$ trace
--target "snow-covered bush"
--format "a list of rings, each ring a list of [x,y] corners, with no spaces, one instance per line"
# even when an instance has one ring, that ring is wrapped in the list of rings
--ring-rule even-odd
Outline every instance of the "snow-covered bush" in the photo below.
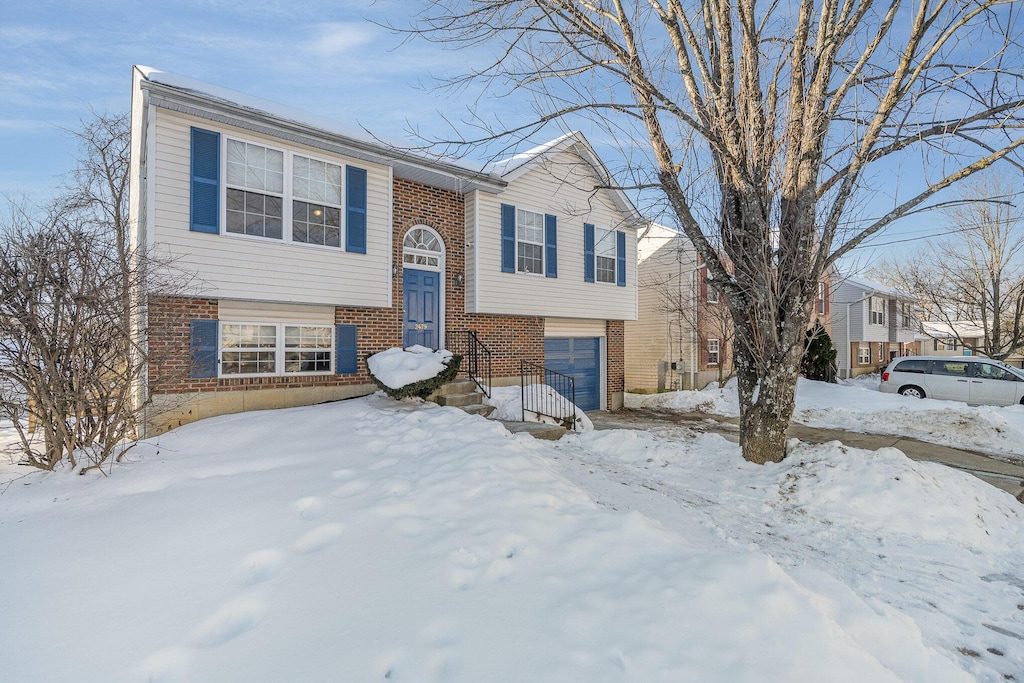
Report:
[[[392,398],[399,399],[415,396],[421,398],[425,398],[449,381],[453,380],[458,373],[462,357],[444,349],[435,351],[419,345],[415,345],[405,349],[391,348],[371,356],[366,360],[371,378]]]

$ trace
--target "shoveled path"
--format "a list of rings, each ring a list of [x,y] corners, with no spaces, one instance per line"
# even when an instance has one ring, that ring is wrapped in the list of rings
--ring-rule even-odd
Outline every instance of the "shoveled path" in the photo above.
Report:
[[[979,452],[953,448],[899,436],[863,433],[793,424],[787,431],[788,436],[809,443],[821,443],[839,441],[851,447],[873,450],[885,447],[897,448],[914,460],[936,462],[968,472],[1016,497],[1019,501],[1024,502],[1024,462],[1017,463]],[[655,431],[681,427],[717,433],[734,442],[739,440],[738,418],[711,415],[703,413],[685,413],[638,409],[626,409],[615,412],[594,412],[588,414],[597,429],[642,429]]]

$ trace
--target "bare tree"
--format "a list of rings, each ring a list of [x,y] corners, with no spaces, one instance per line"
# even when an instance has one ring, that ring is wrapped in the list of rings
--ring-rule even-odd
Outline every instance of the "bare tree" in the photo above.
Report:
[[[960,200],[945,210],[950,230],[947,238],[931,242],[912,256],[897,260],[888,258],[877,269],[892,285],[914,294],[927,312],[929,320],[942,321],[962,346],[995,359],[1004,359],[1024,345],[1024,214],[1019,203],[1022,195],[1019,184],[990,172],[973,179],[961,187]]]
[[[1000,0],[927,0],[878,4],[868,0],[805,0],[787,3],[713,0],[433,0],[420,15],[415,34],[451,45],[496,45],[496,58],[451,83],[461,87],[473,81],[532,93],[538,117],[520,125],[483,131],[482,140],[504,133],[522,139],[548,122],[585,114],[627,140],[636,169],[632,189],[656,189],[704,261],[733,314],[743,457],[758,463],[784,458],[785,430],[793,413],[796,383],[817,284],[823,271],[869,236],[921,207],[943,189],[1001,160],[1021,167],[1015,155],[1022,144],[1021,46],[1016,2]],[[853,210],[865,211],[869,180],[916,154],[922,164],[878,216],[854,225]]]
[[[25,463],[48,470],[66,459],[72,467],[98,468],[112,456],[119,457],[134,429],[131,383],[141,367],[128,359],[145,357],[130,352],[131,340],[124,325],[122,289],[124,271],[113,239],[103,240],[75,213],[52,212],[37,220],[24,210],[11,210],[11,217],[1,227],[0,275],[0,414],[14,422]]]
[[[137,323],[144,303],[138,292],[160,293],[182,289],[184,282],[169,265],[132,251],[128,240],[129,117],[92,114],[74,134],[81,143],[80,155],[63,193],[43,212],[12,205],[0,225],[0,414],[12,421],[20,437],[20,450],[25,463],[48,470],[65,461],[84,472],[120,458],[135,432],[137,417],[149,399],[137,392],[137,378],[151,359],[139,340],[146,336]]]

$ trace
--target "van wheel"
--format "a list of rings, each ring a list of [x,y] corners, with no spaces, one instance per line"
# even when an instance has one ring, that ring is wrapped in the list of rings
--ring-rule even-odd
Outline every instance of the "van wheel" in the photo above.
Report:
[[[915,398],[925,398],[925,392],[919,387],[912,385],[908,385],[900,389],[898,393],[904,396]]]

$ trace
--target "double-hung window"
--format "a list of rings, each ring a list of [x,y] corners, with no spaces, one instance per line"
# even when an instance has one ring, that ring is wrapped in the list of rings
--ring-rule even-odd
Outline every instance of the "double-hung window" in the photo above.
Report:
[[[228,138],[227,145],[226,198],[227,208],[227,232],[237,234],[277,239],[283,239],[284,171],[284,152],[251,143]]]
[[[341,247],[344,170],[342,166],[297,155],[293,155],[293,194],[292,241],[332,247]]]
[[[720,339],[709,339],[707,343],[708,352],[707,357],[708,358],[707,363],[710,366],[716,366],[719,364],[720,352]]]
[[[818,297],[817,304],[818,314],[825,314],[826,310],[826,284],[823,282],[818,282]]]
[[[858,347],[858,356],[857,360],[859,365],[865,365],[870,364],[871,360],[871,355],[869,346],[862,345]]]
[[[596,272],[596,280],[599,282],[616,283],[616,231],[596,227],[595,232],[595,243],[594,248]]]
[[[325,325],[300,325],[281,323],[221,323],[220,376],[288,375],[293,374],[314,374],[331,372],[334,360],[333,327]]]
[[[517,271],[521,273],[527,273],[544,274],[544,214],[517,208],[516,217],[517,263]]]
[[[885,308],[886,300],[881,297],[874,296],[870,298],[870,324],[875,325],[885,325]]]

